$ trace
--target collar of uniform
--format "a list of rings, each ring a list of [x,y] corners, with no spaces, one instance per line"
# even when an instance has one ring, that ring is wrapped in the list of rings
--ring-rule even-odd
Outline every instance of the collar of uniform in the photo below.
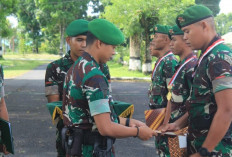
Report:
[[[180,65],[182,65],[185,61],[195,55],[192,53],[190,54],[181,61],[180,60]]]
[[[88,52],[84,52],[82,55],[82,57],[86,59],[88,61],[93,61],[96,65],[99,69],[100,68],[99,64],[97,62],[94,58],[94,57],[91,56]]]
[[[172,51],[170,50],[166,52],[162,57],[166,55],[170,52]]]
[[[205,51],[209,46],[210,46],[216,41],[221,38],[221,37],[217,35],[217,36],[214,37],[206,48],[206,49],[202,50],[201,53],[200,58],[201,56]]]
[[[73,64],[74,62],[71,58],[70,51],[70,50],[65,54],[64,59],[68,60],[69,61],[64,63],[71,64],[69,63]]]

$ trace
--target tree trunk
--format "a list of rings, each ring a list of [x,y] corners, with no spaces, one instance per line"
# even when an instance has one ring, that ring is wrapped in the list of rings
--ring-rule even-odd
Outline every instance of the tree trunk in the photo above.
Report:
[[[149,37],[147,34],[146,37],[147,35],[146,39],[146,43],[145,41],[146,46],[145,47],[145,51],[144,62],[142,66],[142,72],[147,74],[152,72],[152,58],[148,49],[149,45]]]
[[[145,46],[144,61],[142,67],[142,72],[146,74],[148,74],[152,72],[152,58],[151,56],[148,48],[149,48],[150,41],[149,36],[149,24],[144,16],[143,19],[142,18],[144,24],[145,38]]]
[[[2,41],[1,35],[0,37],[0,58],[2,58],[3,54]]]
[[[64,36],[64,28],[62,23],[60,26],[60,50],[59,54],[62,56],[64,54],[63,50]]]
[[[36,53],[39,54],[39,42],[37,38],[36,41]]]
[[[140,41],[141,43],[140,39],[140,35],[136,34],[134,34],[134,35],[130,37],[130,55],[129,66],[129,70],[133,70],[133,71],[137,70],[141,70],[141,66],[140,53],[141,44]]]
[[[15,50],[15,40],[14,42],[15,36],[13,36],[12,41],[13,46],[12,47],[12,51],[14,54]]]

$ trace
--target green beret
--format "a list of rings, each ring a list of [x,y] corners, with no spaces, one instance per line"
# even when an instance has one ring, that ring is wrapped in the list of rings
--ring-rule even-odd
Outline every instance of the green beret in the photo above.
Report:
[[[88,24],[89,22],[85,20],[81,19],[77,19],[79,20],[72,21],[68,26],[66,29],[66,34],[69,36],[74,37],[80,35],[86,34],[88,30]]]
[[[104,19],[95,19],[91,21],[90,21],[88,25],[88,28],[90,32],[100,40],[105,43],[111,45],[118,45],[124,42],[125,39],[123,33],[112,23]]]
[[[174,35],[184,35],[184,32],[176,25],[174,26],[169,30],[169,35],[168,33],[170,40],[171,38],[171,36]]]
[[[192,24],[207,18],[212,17],[213,17],[213,15],[212,11],[208,8],[202,5],[196,5],[192,6],[186,9],[183,14],[178,15],[176,19],[176,24],[181,28]]]
[[[166,26],[157,24],[157,25],[154,26],[154,31],[153,29],[154,33],[158,33],[167,34],[168,36],[169,29],[172,27],[167,25]]]

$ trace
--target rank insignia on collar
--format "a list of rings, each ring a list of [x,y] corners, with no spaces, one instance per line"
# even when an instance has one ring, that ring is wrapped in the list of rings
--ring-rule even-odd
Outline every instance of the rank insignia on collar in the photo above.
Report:
[[[175,33],[174,32],[173,29],[170,29],[169,32],[171,35]]]
[[[178,17],[178,21],[181,23],[185,21],[186,20],[182,17]]]
[[[159,29],[156,27],[153,29],[156,31]]]

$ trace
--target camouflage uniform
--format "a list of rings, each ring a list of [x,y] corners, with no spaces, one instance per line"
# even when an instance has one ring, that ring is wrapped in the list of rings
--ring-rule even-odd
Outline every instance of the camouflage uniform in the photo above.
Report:
[[[0,65],[0,102],[2,97],[3,98],[5,96],[4,91],[4,77],[2,65]],[[0,157],[4,157],[4,153],[0,152]],[[1,135],[1,131],[0,129],[0,133]],[[0,136],[0,140],[1,142],[1,138]]]
[[[59,100],[62,101],[63,97],[63,86],[66,74],[69,69],[73,64],[74,63],[70,55],[70,51],[67,52],[65,56],[49,64],[47,67],[45,78],[45,96],[57,94],[59,95]],[[57,124],[56,137],[56,146],[58,154],[58,156],[65,156],[65,152],[62,147],[61,135],[61,131],[64,126],[62,118],[61,120],[59,120]],[[101,64],[101,68],[109,81],[110,79],[110,75],[109,70],[107,64]]]
[[[171,54],[163,59],[158,66],[156,70],[155,74],[153,74],[152,79],[151,77],[152,82],[150,86],[149,94],[150,104],[150,108],[154,109],[157,108],[162,108],[166,107],[167,103],[167,99],[166,96],[168,92],[167,85],[175,71],[175,68],[178,63],[177,64],[177,60],[173,54]],[[165,56],[168,52],[164,54]],[[157,62],[156,63],[157,65]]]
[[[156,70],[155,73],[152,78],[152,83],[150,86],[149,96],[150,100],[150,107],[151,109],[164,108],[167,106],[167,100],[166,96],[168,92],[167,86],[170,81],[172,77],[175,72],[175,67],[176,67],[178,63],[176,57],[172,54],[168,56],[167,56],[161,61]],[[170,156],[170,154],[167,146],[168,144],[168,140],[166,137],[162,136],[157,136],[155,141],[156,145],[157,150],[158,149],[160,157],[166,156]],[[168,54],[168,52],[165,54],[164,55]]]
[[[217,110],[217,106],[214,94],[219,91],[232,88],[232,73],[231,69],[232,61],[232,53],[230,49],[226,46],[222,44],[219,44],[210,51],[202,60],[199,67],[195,69],[195,75],[194,75],[192,87],[190,95],[192,96],[188,99],[189,119],[189,134],[187,138],[188,146],[188,151],[189,155],[197,152],[202,145],[207,136],[212,120]],[[228,157],[232,156],[232,150],[231,131],[228,131],[226,135],[218,144],[212,154],[217,157]],[[209,46],[219,38],[215,37]]]
[[[171,92],[172,96],[170,102],[171,100],[171,116],[169,122],[171,123],[175,121],[185,114],[186,112],[186,104],[185,106],[186,101],[190,94],[190,90],[192,85],[192,74],[197,63],[197,58],[194,58],[186,64],[179,72],[176,78],[173,83]],[[176,67],[176,71],[184,62],[195,55],[193,54],[191,54],[188,56],[178,64],[180,65]]]
[[[51,63],[47,66],[45,78],[45,94],[46,96],[59,94],[59,100],[62,101],[63,89],[63,85],[66,73],[72,65],[74,63],[70,55],[70,50],[65,56]],[[61,135],[61,131],[64,126],[63,124],[63,120],[61,119],[60,119],[57,124],[56,129],[56,147],[58,155],[58,157],[65,157],[65,150],[63,150],[62,146]]]
[[[5,96],[4,89],[4,75],[2,66],[0,64],[0,102],[2,97],[3,98]]]
[[[109,105],[109,89],[108,82],[106,77],[101,70],[99,64],[95,61],[93,57],[88,54],[89,53],[84,52],[82,56],[78,58],[78,59],[75,63],[70,69],[67,74],[64,85],[63,102],[63,118],[65,126],[74,126],[81,129],[93,131],[97,131],[97,127],[94,121],[93,116],[103,113],[110,112],[112,121],[117,122],[117,117],[111,105]],[[84,157],[87,156],[91,156],[93,149],[89,150],[87,154],[85,150],[91,148],[87,145],[83,145],[83,153]]]

